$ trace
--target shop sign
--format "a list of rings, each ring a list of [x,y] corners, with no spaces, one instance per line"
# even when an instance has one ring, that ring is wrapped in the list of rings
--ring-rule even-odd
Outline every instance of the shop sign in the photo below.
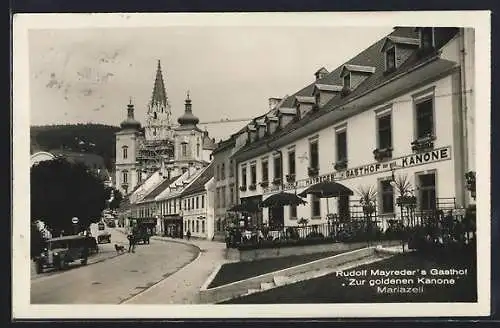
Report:
[[[352,168],[348,168],[342,171],[335,172],[326,174],[311,178],[299,180],[294,183],[285,183],[283,186],[283,190],[294,190],[301,189],[320,182],[327,181],[335,181],[371,175],[390,171],[393,166],[399,169],[438,162],[451,159],[451,146],[445,147],[429,151],[405,156],[382,163],[375,163]],[[264,189],[264,194],[278,191],[282,188],[279,186],[271,186],[271,187]]]

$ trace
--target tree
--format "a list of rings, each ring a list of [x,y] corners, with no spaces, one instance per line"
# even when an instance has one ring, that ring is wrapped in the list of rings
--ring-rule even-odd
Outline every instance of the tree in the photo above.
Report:
[[[81,163],[71,163],[64,159],[41,162],[31,168],[31,221],[41,220],[54,231],[55,236],[62,230],[67,231],[73,231],[73,226],[71,219],[76,216],[79,220],[79,226],[80,230],[88,228],[91,223],[99,222],[103,210],[109,197],[106,193],[104,183]]]
[[[109,205],[109,209],[114,210],[118,209],[119,208],[122,201],[123,201],[123,197],[122,193],[118,190],[114,188],[110,187],[109,187],[107,188],[106,189],[106,194],[108,195],[112,195],[112,199],[110,199]]]

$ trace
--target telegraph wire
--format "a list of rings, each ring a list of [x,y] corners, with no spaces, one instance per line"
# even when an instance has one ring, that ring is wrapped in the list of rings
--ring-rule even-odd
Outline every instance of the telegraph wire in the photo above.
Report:
[[[256,118],[254,117],[250,118],[228,119],[229,118],[219,120],[201,122],[197,124],[199,125],[205,125],[220,124],[229,123],[246,122],[251,121]],[[435,95],[434,94],[434,98],[451,97],[449,96],[458,95],[462,95],[474,93],[472,89],[471,89],[461,92],[457,92]],[[387,101],[388,105],[393,104],[406,103],[415,102],[412,100],[401,100],[397,101],[388,102]],[[337,108],[347,107],[352,108],[359,108],[359,106],[348,106],[348,104],[344,104],[346,105],[341,105]]]

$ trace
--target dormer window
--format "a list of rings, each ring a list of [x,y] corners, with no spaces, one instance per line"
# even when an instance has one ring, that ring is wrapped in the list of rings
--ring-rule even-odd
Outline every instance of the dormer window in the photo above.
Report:
[[[420,30],[420,42],[421,48],[426,50],[434,48],[434,28],[430,27],[422,27]]]
[[[385,57],[385,65],[386,71],[391,71],[395,69],[396,67],[396,47],[394,46],[386,50]]]
[[[343,78],[343,85],[344,89],[348,89],[349,90],[351,86],[351,78],[350,73],[347,73]]]

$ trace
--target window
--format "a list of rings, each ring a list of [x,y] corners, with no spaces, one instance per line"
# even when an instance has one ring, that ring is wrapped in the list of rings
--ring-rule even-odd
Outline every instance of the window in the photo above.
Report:
[[[226,196],[226,188],[224,185],[221,189],[221,204],[222,202],[221,207],[224,208],[225,208],[226,204],[225,200]]]
[[[202,233],[205,233],[205,221],[202,221]]]
[[[386,51],[385,55],[386,63],[385,62],[386,71],[390,71],[396,68],[396,51],[395,46],[393,46]]]
[[[184,223],[184,230],[186,230],[187,232],[188,228],[188,223],[186,220]]]
[[[295,176],[296,172],[295,155],[295,150],[292,150],[288,152],[288,174],[291,176]]]
[[[346,130],[339,132],[336,133],[337,158],[337,161],[342,161],[347,160],[347,149]]]
[[[157,131],[156,128],[153,128],[153,136],[156,136],[157,135]],[[155,119],[156,117],[156,112],[155,114]]]
[[[320,210],[320,198],[315,195],[311,195],[311,211],[312,209],[311,216],[314,217],[318,217],[321,215]]]
[[[281,157],[282,156],[277,156],[279,157],[274,157],[274,178],[277,179],[281,179],[282,177]]]
[[[229,176],[232,177],[234,176],[234,172],[233,161],[231,158],[230,162],[229,171]]]
[[[391,148],[392,146],[392,139],[391,118],[391,114],[387,114],[377,118],[378,140],[378,148],[381,149]]]
[[[436,208],[436,177],[434,172],[429,174],[422,174],[418,175],[418,187],[419,185],[418,193],[419,197],[418,198],[419,205],[419,209],[423,211],[426,210],[432,210]]]
[[[433,28],[431,27],[424,27],[420,29],[420,39],[421,47],[426,50],[431,49],[434,47],[434,37]]]
[[[290,208],[290,219],[296,219],[297,217],[297,206],[295,205],[291,205]]]
[[[200,155],[200,144],[198,141],[197,146],[197,157],[201,156]]]
[[[233,205],[234,203],[234,187],[232,186],[230,186],[230,196],[229,201],[230,205]]]
[[[196,232],[199,233],[199,220],[196,220]]]
[[[194,227],[195,223],[193,219],[191,222],[191,229],[194,233],[195,230]]]
[[[215,193],[215,208],[219,208],[220,206],[219,207],[220,195],[220,189],[218,188],[216,188]]]
[[[201,208],[204,208],[204,195],[202,195],[201,198]]]
[[[266,160],[264,161],[262,161],[262,180],[263,182],[267,182],[269,178],[268,175],[269,168],[268,167],[268,161]]]
[[[217,163],[215,173],[215,177],[216,181],[219,181],[220,179],[220,168],[218,164]]]
[[[350,73],[347,73],[343,78],[343,87],[346,89],[350,89],[351,87],[351,78]]]
[[[196,199],[196,209],[200,208],[199,207],[199,196],[197,196]]]
[[[256,172],[256,164],[252,164],[250,167],[251,173],[251,184],[254,185],[256,184],[257,177]]]
[[[309,163],[311,168],[315,168],[315,169],[319,167],[319,160],[318,145],[318,141],[316,140],[311,142],[310,143],[309,147],[310,157],[310,163]]]
[[[225,178],[225,165],[223,162],[221,165],[221,173],[220,171],[221,175],[221,180],[224,180]]]
[[[154,119],[157,119],[157,112],[153,112],[153,115]],[[155,135],[156,133],[156,128],[155,130]]]
[[[123,159],[127,159],[128,157],[128,146],[124,146],[122,147]]]
[[[432,136],[434,131],[433,122],[433,98],[423,100],[416,102],[415,106],[416,110],[416,129],[417,139],[426,138],[424,137]]]
[[[128,171],[126,170],[125,169],[122,173],[122,183],[128,183]]]
[[[182,156],[185,157],[187,156],[187,145],[186,143],[182,143],[181,146],[181,148]]]
[[[241,173],[242,177],[241,175],[242,186],[247,186],[247,173],[246,166],[244,166],[243,168],[242,166],[242,171]]]
[[[141,171],[138,171],[137,174],[137,181],[140,182],[142,181],[142,175]]]
[[[380,210],[381,214],[390,214],[394,213],[394,189],[392,185],[391,184],[391,180],[383,180],[381,181],[380,182],[380,196],[381,200],[380,205]]]

